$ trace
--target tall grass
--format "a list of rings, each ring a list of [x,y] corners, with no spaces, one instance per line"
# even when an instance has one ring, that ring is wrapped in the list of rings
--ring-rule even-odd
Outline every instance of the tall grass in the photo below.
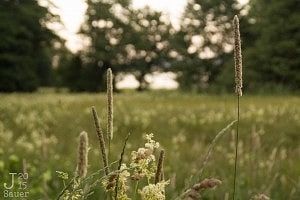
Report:
[[[233,22],[234,32],[234,54],[235,74],[235,90],[237,97],[237,117],[236,132],[235,153],[234,175],[233,188],[233,200],[235,200],[236,192],[237,169],[238,161],[238,152],[239,134],[240,114],[240,98],[242,95],[242,87],[243,83],[242,78],[242,60],[241,43],[239,25],[239,20],[237,16],[235,15]]]

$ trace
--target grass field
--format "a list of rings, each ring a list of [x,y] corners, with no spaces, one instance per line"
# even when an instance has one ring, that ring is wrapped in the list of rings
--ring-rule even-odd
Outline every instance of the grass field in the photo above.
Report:
[[[234,158],[234,127],[230,128],[217,143],[201,177],[194,176],[199,170],[209,145],[217,133],[236,118],[236,97],[232,96],[215,96],[188,94],[173,92],[165,93],[154,92],[150,93],[128,93],[115,95],[114,129],[114,139],[112,143],[112,150],[111,161],[117,160],[125,137],[129,131],[131,135],[126,151],[125,162],[132,151],[143,145],[143,134],[148,133],[154,133],[156,139],[166,151],[165,176],[171,181],[167,188],[167,198],[172,199],[182,191],[190,176],[194,175],[192,180],[200,180],[210,176],[222,180],[222,185],[214,190],[206,192],[204,199],[227,199],[231,196],[233,180]],[[77,146],[79,133],[84,130],[88,133],[90,142],[89,163],[88,174],[92,174],[101,167],[100,154],[98,148],[98,143],[90,110],[91,106],[95,105],[102,120],[103,129],[106,127],[106,96],[99,94],[13,94],[0,96],[0,190],[3,194],[3,182],[10,182],[9,172],[22,172],[22,160],[26,158],[27,168],[29,175],[27,191],[29,191],[29,200],[42,199],[54,199],[64,186],[56,171],[68,172],[71,177],[76,167]],[[300,96],[246,96],[241,97],[241,113],[237,196],[241,199],[250,199],[254,194],[265,193],[273,199],[300,199]],[[103,192],[99,183],[94,188],[94,193],[88,199],[103,199]]]

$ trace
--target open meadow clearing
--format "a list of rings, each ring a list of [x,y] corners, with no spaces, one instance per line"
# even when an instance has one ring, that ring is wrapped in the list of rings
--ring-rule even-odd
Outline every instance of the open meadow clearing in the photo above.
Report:
[[[166,187],[167,199],[174,199],[186,186],[209,177],[213,177],[222,181],[221,185],[214,190],[204,192],[204,198],[215,199],[227,199],[232,191],[234,163],[234,125],[226,131],[214,146],[211,156],[200,177],[198,175],[209,145],[219,131],[236,119],[236,96],[216,96],[189,94],[174,92],[147,92],[143,93],[132,93],[116,94],[114,100],[114,137],[111,144],[110,162],[118,160],[126,134],[131,133],[125,152],[124,162],[130,162],[130,152],[144,145],[145,141],[142,137],[150,133],[154,133],[154,140],[158,141],[166,153],[164,170],[166,179],[171,181]],[[26,159],[26,169],[29,175],[27,189],[29,193],[29,199],[55,199],[60,192],[64,188],[62,179],[58,177],[57,171],[69,173],[69,179],[73,176],[76,168],[78,138],[80,131],[87,131],[89,139],[89,164],[87,176],[91,175],[102,167],[98,142],[91,113],[91,106],[96,106],[105,133],[106,127],[106,96],[102,94],[12,94],[10,95],[1,95],[0,108],[0,164],[1,184],[10,182],[9,172],[21,172],[24,168],[24,163]],[[239,148],[239,160],[237,193],[240,199],[250,199],[254,194],[265,193],[273,199],[300,199],[300,134],[300,96],[245,96],[241,97],[240,139]],[[103,192],[100,181],[91,186],[93,193],[87,199],[102,199]],[[103,176],[103,171],[89,179],[91,183]]]
[[[300,200],[300,35],[299,29],[300,23],[299,0],[223,0],[219,1],[187,0],[37,0],[26,1],[6,0],[0,3],[0,194],[0,200],[182,200]]]

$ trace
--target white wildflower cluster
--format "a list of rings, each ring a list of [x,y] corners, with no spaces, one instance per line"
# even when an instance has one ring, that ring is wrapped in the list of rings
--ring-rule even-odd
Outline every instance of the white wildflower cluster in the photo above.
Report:
[[[165,200],[165,186],[169,184],[169,181],[163,181],[156,184],[150,184],[146,186],[141,190],[139,192],[141,196],[142,200]]]
[[[119,179],[118,186],[119,190],[117,199],[120,200],[130,200],[130,197],[129,199],[126,193],[129,188],[127,184],[128,176],[129,178],[130,174],[127,170],[127,168],[126,164],[122,164],[120,171],[121,169],[121,171],[119,175]]]
[[[152,138],[154,137],[153,133],[149,134],[146,134],[145,138],[147,141],[145,144],[145,148],[150,149],[153,151],[154,149],[159,148],[159,143],[153,140]]]
[[[149,179],[148,180],[155,175],[155,157],[153,154],[154,150],[158,148],[160,144],[152,139],[154,137],[153,134],[147,134],[145,137],[146,141],[145,146],[144,148],[140,148],[136,151],[131,152],[131,162],[130,167],[134,169],[134,171],[131,177],[134,180],[139,180],[145,176]]]

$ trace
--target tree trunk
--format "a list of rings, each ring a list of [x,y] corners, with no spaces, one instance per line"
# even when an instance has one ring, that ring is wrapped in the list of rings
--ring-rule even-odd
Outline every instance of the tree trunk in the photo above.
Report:
[[[142,73],[137,77],[137,79],[139,83],[139,88],[138,86],[137,91],[144,91],[149,88],[148,87],[149,84],[145,79],[146,72],[144,71],[140,72]]]

